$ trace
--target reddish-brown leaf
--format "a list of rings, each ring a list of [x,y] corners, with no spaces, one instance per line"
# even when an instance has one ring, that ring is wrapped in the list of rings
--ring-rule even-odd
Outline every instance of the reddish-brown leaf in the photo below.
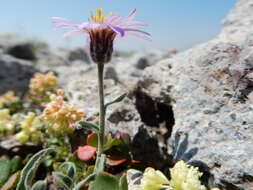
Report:
[[[117,166],[122,164],[128,161],[126,160],[128,159],[120,159],[116,160],[110,159],[108,157],[108,165],[111,166]]]
[[[96,153],[96,148],[93,147],[88,145],[84,145],[86,146],[79,147],[77,151],[77,155],[80,160],[83,161],[88,161],[94,158]]]

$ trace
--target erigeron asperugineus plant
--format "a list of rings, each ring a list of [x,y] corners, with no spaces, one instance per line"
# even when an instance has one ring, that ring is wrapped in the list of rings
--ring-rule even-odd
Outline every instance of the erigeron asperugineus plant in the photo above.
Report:
[[[72,28],[73,30],[65,34],[65,36],[71,34],[78,34],[87,33],[89,37],[90,47],[90,53],[93,61],[97,64],[98,74],[98,85],[100,108],[98,125],[96,124],[85,122],[86,121],[79,122],[79,125],[86,128],[91,129],[97,134],[98,143],[96,149],[96,160],[93,172],[81,181],[74,185],[72,189],[77,190],[81,188],[92,179],[96,178],[89,188],[91,190],[96,190],[100,188],[114,190],[121,188],[122,184],[124,184],[125,190],[126,186],[122,179],[119,184],[115,177],[101,172],[105,170],[106,155],[105,154],[106,147],[110,147],[115,141],[111,140],[109,142],[105,136],[105,116],[107,107],[117,102],[120,102],[126,95],[125,93],[111,102],[105,103],[104,98],[104,65],[111,60],[113,49],[113,45],[115,38],[123,38],[128,34],[147,39],[151,36],[146,32],[133,28],[137,26],[146,26],[145,24],[133,21],[132,21],[136,12],[135,8],[128,17],[123,17],[119,15],[115,14],[104,15],[103,9],[97,9],[97,13],[95,16],[91,15],[89,21],[84,23],[74,23],[67,19],[56,17],[53,18],[55,26],[59,28]],[[77,110],[64,101],[63,95],[58,93],[54,99],[50,102],[47,105],[43,112],[42,117],[43,121],[47,124],[49,133],[61,135],[67,135],[71,133],[75,130],[75,123],[81,120],[83,116],[83,112]],[[19,184],[19,189],[26,188],[27,177],[23,176],[25,172],[31,173],[33,169],[32,168],[28,169],[30,164],[28,163],[26,168],[23,170]],[[41,91],[40,87],[36,86],[36,83],[32,81],[30,86],[31,94],[38,95]],[[67,189],[70,187],[63,185],[63,188]]]
[[[115,38],[123,38],[128,34],[147,39],[151,36],[147,32],[133,28],[139,26],[146,26],[145,24],[137,22],[132,21],[136,13],[136,9],[133,10],[128,17],[123,17],[119,15],[115,14],[110,14],[107,16],[104,15],[104,9],[97,9],[97,13],[94,17],[92,14],[88,22],[80,23],[74,23],[67,19],[56,17],[53,18],[55,26],[59,28],[69,28],[73,29],[73,30],[64,34],[64,36],[72,34],[80,34],[87,33],[89,37],[90,47],[90,54],[93,61],[97,64],[98,82],[100,109],[99,115],[98,138],[97,156],[95,169],[95,173],[97,174],[104,170],[105,160],[104,148],[105,128],[105,116],[107,107],[111,104],[121,101],[125,95],[115,99],[115,101],[105,104],[104,97],[104,65],[111,60],[113,49],[113,45]]]

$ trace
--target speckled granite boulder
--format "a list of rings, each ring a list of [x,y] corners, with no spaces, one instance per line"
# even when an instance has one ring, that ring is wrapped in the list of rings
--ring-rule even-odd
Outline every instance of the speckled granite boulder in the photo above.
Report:
[[[175,160],[182,159],[200,166],[207,176],[214,176],[214,183],[219,185],[221,189],[232,190],[253,190],[253,72],[253,38],[252,34],[253,18],[253,1],[249,0],[239,0],[234,9],[223,22],[224,28],[219,36],[210,41],[178,54],[171,58],[160,61],[158,64],[147,68],[141,81],[142,87],[152,99],[172,105],[175,121],[170,141],[169,152],[174,154]],[[178,143],[178,136],[188,137],[178,154],[176,155],[172,145]]]

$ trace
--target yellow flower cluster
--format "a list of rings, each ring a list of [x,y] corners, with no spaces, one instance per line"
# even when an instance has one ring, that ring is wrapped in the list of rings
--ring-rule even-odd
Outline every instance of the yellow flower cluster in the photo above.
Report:
[[[12,91],[8,91],[8,92],[1,96],[0,97],[0,108],[2,108],[5,104],[9,104],[15,102],[19,100],[19,97],[15,96],[14,92]]]
[[[22,130],[18,133],[15,136],[18,141],[23,144],[29,142],[31,142],[37,144],[39,143],[41,138],[43,135],[43,133],[39,130],[42,128],[43,124],[42,122],[36,114],[30,111],[20,123],[21,128]]]
[[[152,168],[147,168],[144,173],[143,177],[141,180],[140,190],[158,190],[162,189],[183,190],[206,190],[206,186],[202,185],[199,179],[202,175],[202,173],[198,171],[198,168],[188,165],[183,161],[180,161],[176,163],[176,164],[170,171],[171,175],[171,179],[169,181],[164,175],[164,174],[159,171]],[[219,190],[218,188],[214,188],[211,190]]]
[[[12,135],[14,133],[15,129],[15,123],[12,119],[12,116],[10,114],[10,110],[8,109],[1,109],[0,112],[0,136],[5,135]]]
[[[206,190],[205,186],[201,185],[201,183],[199,179],[202,175],[203,174],[198,171],[198,168],[186,164],[182,161],[180,161],[176,163],[176,165],[170,170],[171,172],[171,176],[170,185],[173,189],[178,190]]]
[[[47,105],[43,112],[42,117],[45,122],[48,126],[48,131],[56,135],[60,135],[71,134],[74,130],[74,124],[78,121],[82,120],[84,112],[83,111],[78,109],[74,106],[69,104],[69,103],[64,100],[64,95],[62,91],[58,89],[57,96],[53,97],[51,102],[47,104]]]
[[[55,89],[57,88],[57,79],[53,72],[48,72],[47,74],[39,73],[35,73],[34,77],[31,79],[29,87],[30,89],[30,94],[33,99],[43,101],[41,102],[46,102],[50,101],[50,98],[49,98],[52,93],[55,93]]]

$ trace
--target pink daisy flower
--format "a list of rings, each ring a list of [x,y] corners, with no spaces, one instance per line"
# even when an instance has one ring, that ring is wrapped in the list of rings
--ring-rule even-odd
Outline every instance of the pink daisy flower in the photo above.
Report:
[[[129,16],[125,17],[115,14],[109,14],[108,16],[104,16],[104,9],[97,9],[96,16],[91,15],[91,16],[88,22],[80,23],[75,23],[68,19],[57,17],[53,17],[54,24],[56,28],[67,28],[72,29],[71,31],[64,33],[63,37],[74,34],[80,34],[87,33],[89,36],[90,48],[91,56],[94,62],[99,63],[105,63],[110,61],[113,50],[113,42],[116,37],[122,38],[127,35],[131,35],[142,38],[146,39],[150,39],[150,34],[144,31],[135,28],[135,27],[146,26],[148,25],[142,23],[133,21],[133,19],[136,13],[136,8],[131,12]]]

